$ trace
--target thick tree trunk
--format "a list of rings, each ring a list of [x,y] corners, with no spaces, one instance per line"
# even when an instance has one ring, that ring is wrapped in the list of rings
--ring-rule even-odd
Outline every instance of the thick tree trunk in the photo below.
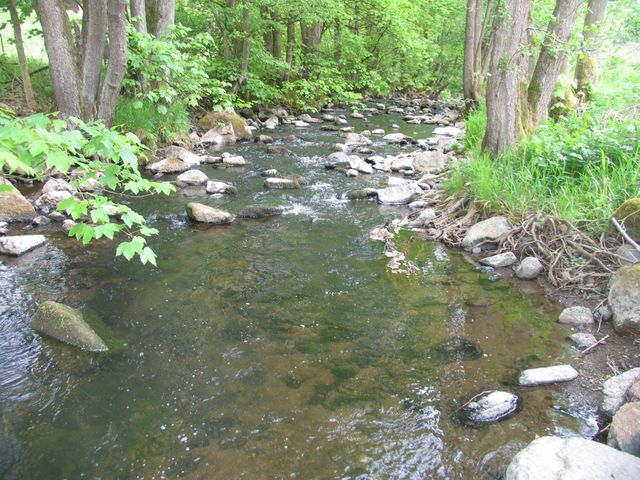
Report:
[[[14,32],[14,37],[19,64],[20,66],[24,93],[28,109],[33,112],[37,109],[37,106],[29,72],[29,67],[25,53],[20,20],[15,0],[8,0],[8,5],[12,24]]]
[[[82,55],[80,61],[80,102],[82,113],[82,118],[86,120],[95,118],[96,114],[95,107],[95,101],[100,85],[102,66],[102,61],[105,51],[107,25],[106,22],[107,6],[104,0],[85,0],[84,4],[82,22]]]
[[[152,34],[156,37],[161,37],[166,34],[175,22],[175,0],[146,0],[146,19],[148,32]]]
[[[131,0],[130,5],[131,17],[137,17],[138,19],[133,24],[136,30],[141,33],[147,33],[147,25],[145,5],[145,0]]]
[[[598,76],[597,65],[595,57],[598,50],[599,27],[606,17],[607,0],[589,0],[587,13],[585,19],[583,31],[583,40],[585,45],[585,49],[577,59],[576,68],[576,79],[577,89],[583,100],[588,101],[591,93],[597,82]]]
[[[49,66],[56,103],[62,118],[68,118],[72,116],[81,117],[79,79],[78,68],[76,64],[75,48],[72,37],[69,22],[65,10],[65,0],[37,0],[37,7],[44,34],[45,45],[49,59]]]
[[[529,20],[531,5],[531,0],[504,0],[501,10],[497,18],[489,69],[490,73],[487,89],[487,126],[485,136],[483,140],[483,149],[494,156],[503,152],[518,141],[520,84],[523,73],[524,47],[527,42],[527,28]]]
[[[98,117],[103,120],[109,127],[113,122],[114,116],[118,98],[126,70],[127,60],[126,12],[126,4],[125,0],[108,0],[108,24],[109,54],[108,65],[101,91],[98,109]]]
[[[527,91],[528,110],[531,116],[526,129],[528,134],[537,127],[547,114],[554,89],[566,57],[565,47],[575,24],[581,6],[584,0],[557,0],[554,10],[552,19],[547,29],[546,36],[531,79]]]
[[[271,17],[273,22],[273,44],[272,53],[275,59],[281,60],[282,56],[282,33],[280,29],[279,21],[279,17],[272,13]]]
[[[323,23],[306,24],[302,22],[301,25],[301,31],[304,53],[308,55],[319,56],[319,47],[321,42],[323,30]]]

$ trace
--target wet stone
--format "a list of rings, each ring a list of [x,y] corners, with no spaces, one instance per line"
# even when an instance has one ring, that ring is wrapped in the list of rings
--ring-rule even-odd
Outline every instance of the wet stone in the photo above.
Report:
[[[559,317],[559,322],[566,325],[575,326],[585,326],[593,324],[594,320],[593,315],[590,309],[585,307],[579,306],[570,307],[563,310]]]
[[[467,402],[460,412],[466,421],[474,423],[489,423],[498,421],[508,417],[516,412],[519,406],[519,399],[517,395],[508,392],[498,391],[487,391],[475,396]]]
[[[569,338],[577,347],[582,348],[588,348],[598,342],[594,335],[587,333],[574,333]]]
[[[20,236],[7,236],[0,238],[0,254],[3,254],[11,256],[20,256],[30,251],[46,244],[47,242],[46,238],[42,235],[24,235]]]
[[[521,373],[519,379],[519,384],[523,386],[535,386],[547,384],[571,381],[578,377],[578,373],[571,365],[560,365],[526,370]]]

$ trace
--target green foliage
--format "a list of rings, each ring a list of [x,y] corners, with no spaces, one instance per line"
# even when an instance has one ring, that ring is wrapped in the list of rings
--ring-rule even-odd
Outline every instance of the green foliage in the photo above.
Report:
[[[60,203],[57,209],[65,212],[78,222],[71,230],[69,234],[86,244],[102,237],[113,239],[120,233],[129,239],[118,246],[117,254],[130,260],[137,254],[142,263],[156,263],[155,253],[146,245],[146,237],[157,234],[157,230],[146,226],[144,218],[126,205],[115,202],[105,195],[115,196],[162,193],[169,194],[176,189],[168,183],[156,183],[143,178],[138,170],[138,157],[144,155],[143,147],[136,136],[130,133],[124,134],[115,129],[108,129],[100,122],[85,123],[73,118],[67,122],[42,113],[23,118],[17,118],[4,109],[0,114],[0,168],[12,175],[26,176],[41,180],[55,168],[79,193]],[[104,194],[86,192],[83,188],[89,180],[98,180]]]
[[[16,56],[10,56],[0,55],[0,101],[6,104],[13,106],[17,99],[23,99],[23,94],[20,67]],[[40,109],[47,111],[53,107],[53,92],[48,72],[45,70],[31,76],[33,88],[37,103]],[[28,57],[29,71],[34,72],[47,65],[46,61]]]

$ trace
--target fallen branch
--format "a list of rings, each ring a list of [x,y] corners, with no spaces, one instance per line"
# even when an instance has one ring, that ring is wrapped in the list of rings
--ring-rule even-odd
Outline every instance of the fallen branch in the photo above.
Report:
[[[622,226],[615,218],[616,217],[612,217],[611,220],[612,223],[615,227],[629,244],[633,246],[636,250],[640,252],[640,245],[639,245],[630,237],[626,231]]]
[[[589,347],[585,349],[579,353],[578,357],[582,356],[597,346],[602,343],[607,339],[608,339],[610,335],[608,334]]]

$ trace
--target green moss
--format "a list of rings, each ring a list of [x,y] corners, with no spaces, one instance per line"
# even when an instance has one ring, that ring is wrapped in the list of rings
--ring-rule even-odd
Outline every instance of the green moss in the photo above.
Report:
[[[251,132],[248,130],[246,121],[236,113],[223,111],[221,112],[209,112],[198,120],[198,127],[202,130],[208,130],[217,126],[231,124],[237,138],[241,140],[246,140],[251,138]]]

